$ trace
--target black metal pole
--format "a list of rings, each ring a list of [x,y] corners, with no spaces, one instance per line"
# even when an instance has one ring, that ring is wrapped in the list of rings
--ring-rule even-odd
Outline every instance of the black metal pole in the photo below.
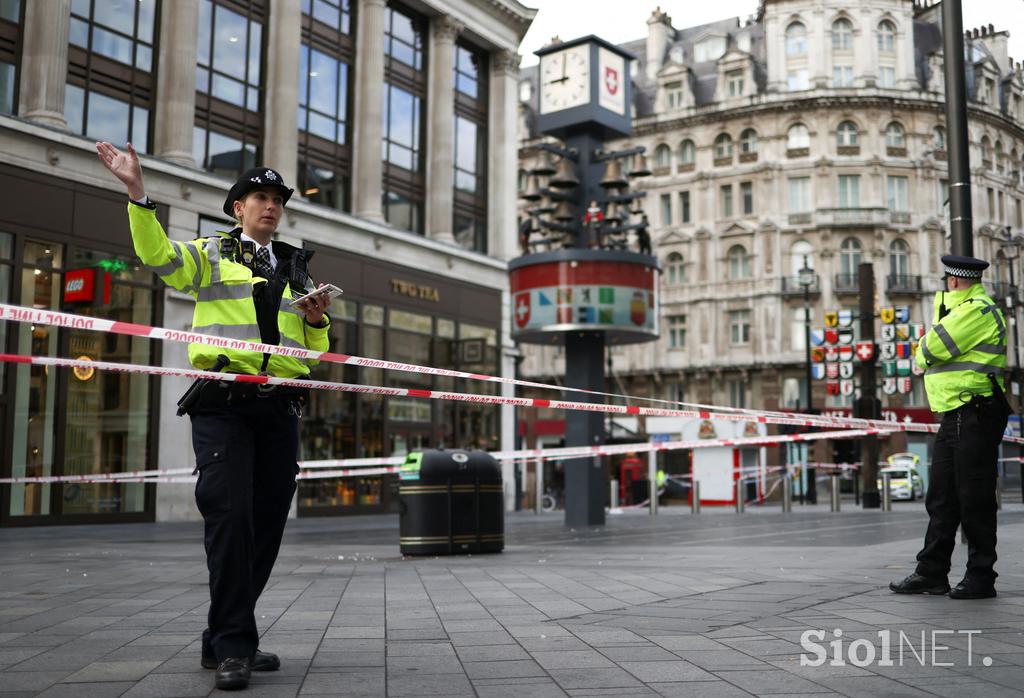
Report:
[[[875,340],[874,305],[874,282],[873,265],[867,261],[859,265],[859,301],[860,335],[862,341],[871,341],[876,348],[870,360],[860,362],[860,386],[861,394],[855,405],[855,416],[860,418],[875,419],[880,418],[880,402],[877,396],[876,369],[877,344]],[[877,486],[879,449],[877,437],[869,436],[862,439],[861,458],[862,490],[861,502],[864,509],[880,508],[880,497]]]
[[[946,101],[945,106],[948,139],[949,189],[951,237],[951,253],[959,255],[973,256],[973,229],[970,178],[969,143],[967,125],[966,92],[964,60],[964,39],[961,6],[961,0],[942,0],[942,29],[943,33]]]
[[[1019,399],[1021,397],[1019,380],[1020,378],[1020,361],[1019,338],[1017,318],[1016,301],[1015,297],[1017,293],[1014,270],[1014,263],[1019,255],[1019,248],[1014,257],[1009,259],[1010,285],[1009,291],[1006,296],[1007,309],[1010,315],[1010,321],[1013,325],[1013,338],[1015,358],[1014,364],[1010,373],[1011,385],[1018,386],[1017,394]],[[1015,392],[1011,386],[1011,396]]]
[[[811,346],[810,337],[811,333],[810,324],[810,302],[809,283],[804,288],[805,349],[805,364],[807,391],[806,398],[806,412],[809,416],[813,412]],[[812,503],[816,503],[816,469],[808,465],[811,461],[810,444],[806,442],[803,446],[806,454],[805,477],[807,481],[806,494],[806,499]],[[804,266],[807,267],[807,261],[805,256]]]

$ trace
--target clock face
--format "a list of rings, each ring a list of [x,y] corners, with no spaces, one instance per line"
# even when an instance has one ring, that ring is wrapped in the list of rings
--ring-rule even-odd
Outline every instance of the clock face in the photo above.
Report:
[[[540,71],[540,110],[542,114],[558,111],[586,104],[590,101],[590,51],[588,45],[574,47],[546,55],[541,58]]]

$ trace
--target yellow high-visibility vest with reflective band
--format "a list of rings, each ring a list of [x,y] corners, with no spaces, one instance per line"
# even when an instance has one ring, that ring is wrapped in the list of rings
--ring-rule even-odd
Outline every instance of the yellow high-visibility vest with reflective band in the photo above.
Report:
[[[936,294],[934,324],[932,328],[920,341],[915,359],[920,367],[925,370],[925,386],[931,410],[938,412],[946,412],[960,407],[974,395],[988,396],[994,392],[988,374],[994,374],[1000,386],[1004,389],[1003,373],[1006,365],[1006,324],[1001,310],[978,283],[966,289]],[[939,320],[939,307],[944,302],[949,313]]]
[[[220,239],[228,234],[182,242],[169,239],[156,217],[155,208],[129,203],[128,207],[131,232],[136,253],[146,267],[153,271],[169,286],[192,295],[196,299],[192,331],[231,339],[262,342],[253,296],[253,286],[268,281],[253,274],[246,266],[220,257]],[[329,319],[323,328],[314,327],[305,321],[304,314],[289,305],[293,297],[289,284],[285,286],[277,318],[281,346],[326,351],[329,347]],[[264,354],[257,352],[228,349],[193,343],[188,346],[189,361],[195,368],[208,369],[214,365],[218,355],[224,354],[231,360],[227,372],[257,374],[263,370]],[[286,378],[305,377],[317,362],[276,355],[270,355],[266,368],[268,375]]]

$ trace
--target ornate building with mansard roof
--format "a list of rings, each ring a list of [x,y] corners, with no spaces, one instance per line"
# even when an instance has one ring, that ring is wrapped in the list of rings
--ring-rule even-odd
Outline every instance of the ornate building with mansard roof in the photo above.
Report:
[[[805,263],[817,273],[810,291],[812,325],[821,326],[824,311],[858,307],[857,268],[863,260],[874,264],[878,305],[909,305],[915,322],[931,322],[931,294],[941,283],[940,255],[948,249],[947,164],[940,4],[902,0],[870,0],[852,5],[841,0],[763,0],[755,17],[727,19],[699,26],[681,28],[657,8],[647,21],[647,37],[622,45],[637,57],[632,63],[634,134],[610,147],[646,146],[653,177],[642,179],[655,253],[661,261],[661,339],[655,343],[612,349],[610,390],[677,400],[759,408],[806,406],[804,293],[796,278]],[[990,25],[966,32],[968,104],[976,254],[995,263],[986,281],[1000,299],[1012,292],[1005,244],[1023,236],[1024,84],[1020,67],[1008,54],[1008,32]],[[520,70],[520,175],[531,167],[539,134],[532,130],[537,101],[537,67]],[[559,349],[531,347],[523,370],[537,377],[561,370]],[[891,406],[927,406],[920,385],[909,395],[882,399]],[[814,407],[848,405],[852,398],[826,397],[823,383],[815,381]]]

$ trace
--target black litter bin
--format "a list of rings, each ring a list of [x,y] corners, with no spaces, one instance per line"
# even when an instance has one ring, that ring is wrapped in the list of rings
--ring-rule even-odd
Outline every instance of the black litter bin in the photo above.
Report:
[[[400,549],[402,554],[427,555],[501,552],[504,546],[504,496],[501,469],[497,461],[485,452],[457,450],[426,450],[409,454],[401,469],[399,493],[400,501]]]

